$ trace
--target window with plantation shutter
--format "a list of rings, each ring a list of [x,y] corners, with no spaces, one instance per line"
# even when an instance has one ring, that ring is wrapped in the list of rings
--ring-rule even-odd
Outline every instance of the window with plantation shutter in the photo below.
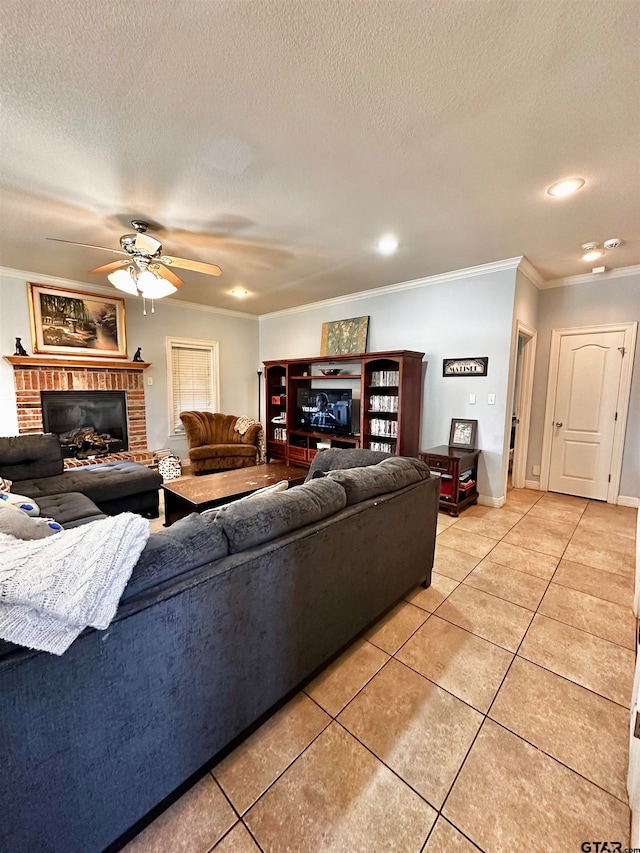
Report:
[[[170,434],[185,432],[180,417],[180,413],[189,410],[216,412],[218,404],[218,346],[216,342],[171,338],[167,338],[167,351],[169,392]]]

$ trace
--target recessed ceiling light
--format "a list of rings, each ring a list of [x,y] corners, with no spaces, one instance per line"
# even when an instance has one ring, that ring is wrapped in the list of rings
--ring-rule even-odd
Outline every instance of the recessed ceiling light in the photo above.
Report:
[[[241,288],[233,288],[235,289],[231,290],[231,294],[239,298],[242,298],[248,295],[248,291]]]
[[[547,193],[555,197],[564,197],[569,195],[580,189],[585,183],[584,179],[575,177],[577,178],[572,178],[564,179],[552,185],[547,189]]]
[[[394,253],[398,247],[398,241],[393,235],[386,235],[379,240],[377,244],[377,248],[380,253],[384,255],[390,255]]]
[[[583,251],[582,258],[583,261],[588,262],[594,261],[601,257],[605,253],[598,248],[599,244],[595,242],[590,242],[581,245]]]

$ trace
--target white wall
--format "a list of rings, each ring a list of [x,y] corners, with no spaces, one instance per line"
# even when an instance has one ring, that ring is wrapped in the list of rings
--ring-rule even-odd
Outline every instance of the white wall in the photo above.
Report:
[[[447,444],[451,417],[478,419],[478,445],[482,450],[479,469],[479,490],[481,495],[496,499],[503,497],[506,478],[503,463],[512,324],[516,275],[513,269],[374,295],[260,317],[260,356],[262,360],[319,355],[322,322],[366,315],[370,316],[368,352],[398,349],[425,351],[426,372],[423,395],[421,448]],[[442,377],[442,358],[489,356],[488,377]],[[488,393],[496,393],[496,405],[487,405]],[[477,405],[469,405],[470,393],[476,394]]]
[[[516,273],[516,288],[514,304],[514,322],[519,320],[525,325],[534,330],[537,328],[537,321],[540,291],[519,269]]]
[[[534,384],[532,417],[526,479],[539,480],[539,476],[533,476],[532,467],[541,464],[543,429],[552,329],[566,328],[626,322],[637,322],[640,318],[640,275],[628,276],[542,290],[539,296],[538,327],[538,341]],[[624,450],[620,488],[620,495],[638,497],[640,493],[640,345],[636,349]]]
[[[165,338],[170,336],[219,341],[221,408],[224,413],[257,415],[258,402],[257,371],[260,367],[258,352],[258,319],[215,312],[206,308],[192,308],[181,305],[169,298],[155,304],[155,313],[143,316],[142,301],[136,298],[127,298],[125,302],[128,351],[130,359],[137,348],[141,345],[143,360],[153,363],[143,376],[154,379],[152,387],[145,385],[148,446],[152,449],[169,447],[183,458],[187,455],[186,438],[169,438],[168,422],[167,381]],[[27,351],[32,354],[26,279],[0,275],[0,355],[13,355],[16,335],[20,336]],[[0,357],[0,435],[17,434],[17,426],[13,372],[11,365]],[[86,285],[77,282],[77,290],[88,291]],[[35,273],[30,281],[38,282],[39,278]]]

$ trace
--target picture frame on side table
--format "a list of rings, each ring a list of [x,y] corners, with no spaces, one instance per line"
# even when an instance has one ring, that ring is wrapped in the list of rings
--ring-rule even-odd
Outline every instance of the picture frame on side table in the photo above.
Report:
[[[124,298],[114,297],[30,283],[27,288],[34,353],[106,358],[127,358],[127,353]]]
[[[476,446],[477,427],[478,421],[476,420],[453,418],[451,424],[448,447],[453,448],[475,450]]]

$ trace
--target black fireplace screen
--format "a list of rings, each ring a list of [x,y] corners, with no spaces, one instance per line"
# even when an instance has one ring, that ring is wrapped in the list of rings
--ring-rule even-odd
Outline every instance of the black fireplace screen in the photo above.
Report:
[[[64,457],[86,458],[90,456],[103,456],[109,453],[120,452],[128,449],[126,398],[124,391],[42,391],[41,395],[44,431],[59,435]]]

